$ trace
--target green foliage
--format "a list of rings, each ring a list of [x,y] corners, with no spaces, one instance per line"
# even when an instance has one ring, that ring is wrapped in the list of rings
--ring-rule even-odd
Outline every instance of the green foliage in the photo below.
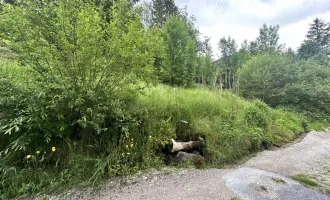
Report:
[[[308,41],[308,40],[302,43],[298,50],[298,56],[300,59],[304,59],[307,60],[318,54],[322,51],[321,46],[317,43],[312,41]]]
[[[139,89],[130,86],[140,80],[148,82],[152,76],[153,58],[159,47],[159,38],[142,28],[137,14],[123,1],[116,4],[112,9],[112,18],[109,23],[101,17],[104,13],[101,6],[97,8],[93,1],[71,1],[63,0],[58,2],[44,1],[43,7],[36,11],[39,5],[37,1],[29,1],[15,7],[7,5],[0,22],[3,29],[1,37],[9,48],[18,55],[21,62],[31,70],[33,86],[22,87],[13,83],[5,76],[1,79],[2,103],[2,113],[6,118],[1,119],[1,133],[8,134],[11,139],[8,148],[23,151],[28,150],[28,146],[31,142],[44,141],[49,144],[55,137],[60,140],[64,138],[87,139],[96,134],[109,134],[113,120],[130,120],[127,113],[122,109],[124,103],[119,97],[128,86],[135,90]],[[12,107],[18,111],[14,114],[8,108]]]
[[[237,72],[238,69],[242,68],[242,67],[246,62],[250,60],[252,56],[251,55],[248,51],[244,49],[241,49],[237,52],[233,53],[233,54],[230,58],[230,64],[235,72]]]
[[[211,85],[215,83],[215,78],[216,70],[215,66],[212,62],[211,56],[210,55],[207,55],[203,56],[199,56],[198,59],[196,70],[196,75],[197,83],[199,83],[205,85]]]
[[[153,0],[152,3],[152,25],[156,25],[160,27],[162,27],[166,22],[169,17],[179,14],[179,10],[174,1],[172,0]]]
[[[28,161],[21,155],[22,165],[13,168],[9,166],[2,166],[2,178],[4,182],[1,189],[6,197],[39,192],[47,188],[57,189],[64,186],[69,188],[77,184],[98,183],[106,177],[112,177],[118,175],[126,175],[145,168],[162,166],[167,160],[161,151],[170,138],[181,140],[195,140],[201,136],[206,139],[206,147],[202,152],[208,165],[221,166],[229,162],[233,162],[251,152],[266,148],[274,144],[279,145],[295,138],[297,134],[304,131],[302,124],[306,123],[306,118],[298,114],[289,112],[284,109],[272,109],[260,101],[248,102],[229,92],[209,91],[202,89],[190,89],[174,88],[166,86],[159,86],[145,89],[142,94],[137,96],[137,101],[132,101],[127,109],[130,110],[131,119],[126,116],[122,123],[114,121],[118,125],[117,130],[113,128],[110,133],[114,134],[119,131],[124,132],[116,139],[113,134],[110,138],[101,134],[97,136],[99,142],[93,142],[91,137],[89,145],[84,145],[84,155],[76,151],[81,148],[79,141],[68,141],[64,144],[56,143],[56,152],[51,153],[46,165],[34,165],[35,160]],[[39,145],[24,152],[31,153],[34,157]],[[50,155],[51,145],[47,148],[40,150]],[[135,123],[132,119],[136,119]]]
[[[218,167],[238,159],[252,152],[291,141],[300,133],[312,127],[322,128],[327,122],[315,121],[311,125],[306,117],[283,108],[272,109],[259,100],[247,101],[227,91],[174,88],[166,86],[149,87],[158,79],[176,86],[192,87],[196,81],[205,85],[227,84],[224,88],[234,88],[237,70],[244,66],[240,73],[243,95],[250,97],[257,97],[274,106],[281,105],[291,106],[308,114],[318,114],[318,119],[329,113],[330,70],[313,62],[295,61],[292,56],[270,55],[260,55],[250,61],[252,52],[248,52],[248,44],[237,52],[234,39],[222,40],[223,61],[213,64],[209,38],[205,38],[204,43],[200,41],[194,18],[189,18],[185,10],[179,12],[173,1],[154,1],[154,17],[161,21],[153,22],[163,27],[147,28],[150,21],[140,22],[141,9],[131,5],[138,1],[60,0],[31,0],[1,5],[0,24],[1,53],[4,48],[7,59],[0,58],[0,198],[8,198],[71,187],[76,185],[97,184],[106,178],[130,174],[147,168],[164,166],[168,158],[163,152],[170,138],[182,140],[195,140],[199,137],[206,139],[206,147],[200,151],[206,159],[206,163]],[[278,47],[278,28],[265,26],[255,47],[267,51]],[[325,65],[324,54],[312,58],[319,63]]]
[[[280,51],[282,47],[278,44],[279,40],[279,34],[278,32],[280,27],[278,26],[280,25],[271,26],[267,26],[265,23],[259,30],[259,35],[256,41],[258,45],[258,49],[259,53],[264,53],[268,52],[268,53],[272,52],[276,52]]]
[[[283,47],[283,45],[279,44],[279,25],[269,26],[265,24],[263,24],[263,25],[259,30],[259,35],[256,39],[255,41],[250,41],[248,45],[247,41],[246,40],[244,46],[246,50],[247,50],[253,55],[263,54],[264,53],[281,52]]]
[[[310,24],[310,27],[306,36],[308,40],[319,44],[321,46],[326,48],[327,47],[328,47],[330,40],[330,36],[329,31],[330,33],[329,25],[324,20],[319,18],[315,18],[312,24]]]
[[[143,162],[141,156],[145,146],[141,146],[133,154],[128,154],[125,141],[137,128],[138,122],[124,106],[133,101],[134,97],[146,83],[153,82],[154,78],[153,67],[154,59],[162,49],[160,36],[152,29],[144,30],[137,13],[126,1],[120,1],[111,6],[111,20],[104,17],[107,13],[102,5],[97,5],[95,1],[67,0],[59,1],[42,1],[43,5],[38,1],[22,1],[17,6],[5,5],[0,18],[1,31],[0,36],[6,47],[16,54],[21,66],[9,61],[1,61],[0,74],[0,156],[0,162],[4,169],[14,167],[17,172],[17,177],[23,176],[25,168],[31,168],[28,173],[35,173],[39,166],[30,166],[22,159],[36,151],[48,151],[53,145],[58,149],[54,155],[41,165],[45,170],[56,165],[59,171],[65,170],[70,164],[70,153],[82,153],[88,156],[98,155],[102,158],[100,162],[107,159],[111,161],[107,171],[115,165],[118,170],[110,175],[122,174],[127,171],[121,169],[136,169],[139,163]],[[1,189],[1,194],[13,184],[8,180]],[[42,180],[43,176],[32,176],[31,184]],[[30,182],[27,177],[22,183]],[[96,177],[100,174],[92,170]],[[49,181],[46,185],[42,184],[41,188],[48,186]],[[16,182],[14,188],[18,189]],[[119,157],[121,162],[116,162]],[[104,177],[104,173],[99,176]]]
[[[144,118],[144,127],[149,128],[145,131],[155,136],[159,142],[167,138],[174,138],[180,140],[195,140],[199,137],[205,138],[206,142],[206,148],[203,153],[207,163],[218,166],[229,162],[233,162],[250,152],[269,147],[274,144],[278,145],[292,140],[300,133],[304,131],[302,124],[306,123],[306,119],[304,116],[290,112],[284,109],[272,109],[260,101],[254,101],[250,102],[243,100],[229,92],[207,91],[203,89],[190,89],[174,88],[163,86],[157,86],[159,87],[147,89],[144,95],[140,96],[133,110],[148,110],[147,114],[143,114]],[[157,124],[164,124],[163,119],[167,119],[165,132],[162,131]]]
[[[273,107],[281,105],[292,107],[307,114],[316,118],[323,118],[330,113],[329,106],[330,100],[329,102],[330,92],[329,94],[330,73],[329,68],[323,67],[312,61],[296,61],[291,57],[278,54],[264,54],[254,58],[245,65],[239,72],[240,84],[240,89],[243,96],[251,98],[257,98],[262,100]]]
[[[223,60],[225,65],[229,66],[230,62],[230,58],[237,50],[237,46],[236,41],[229,36],[227,40],[225,37],[221,38],[218,44],[219,49],[221,53],[221,56]]]
[[[223,73],[219,75],[221,76],[219,77],[224,76],[223,80],[224,78],[223,84],[225,89],[232,89],[233,87],[235,73],[235,69],[231,62],[231,60],[233,56],[237,51],[237,46],[236,41],[229,36],[227,40],[225,37],[221,38],[218,44],[219,49],[221,53],[221,57],[222,58],[217,61],[219,67]],[[221,87],[222,89],[222,82],[223,81],[219,80]]]
[[[329,52],[330,48],[330,23],[327,23],[322,19],[317,18],[313,20],[313,22],[310,26],[308,32],[306,36],[306,40],[302,43],[298,50],[298,56],[303,59],[308,60],[306,59],[311,59],[315,60],[321,64],[329,65],[329,59],[326,57]],[[322,54],[324,55],[326,56],[322,56]]]
[[[201,52],[205,54],[206,55],[210,55],[212,59],[213,53],[213,52],[211,44],[211,38],[206,36],[204,36],[204,40],[202,41],[202,45]]]
[[[320,184],[318,184],[312,180],[311,179],[309,176],[302,174],[298,174],[294,176],[291,176],[291,178],[307,186],[310,186],[315,187],[319,185]]]
[[[191,86],[193,82],[195,75],[197,58],[196,49],[196,44],[194,40],[189,33],[189,29],[188,24],[179,17],[170,17],[167,21],[163,28],[163,34],[166,53],[166,57],[164,61],[164,77],[163,81],[172,85],[187,86]]]
[[[327,54],[328,53],[323,52],[319,52],[319,53],[311,57],[311,60],[315,61],[317,64],[330,67],[330,60]]]

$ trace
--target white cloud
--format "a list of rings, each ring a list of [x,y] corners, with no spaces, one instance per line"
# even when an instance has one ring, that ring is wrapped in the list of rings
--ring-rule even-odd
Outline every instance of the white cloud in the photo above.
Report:
[[[211,37],[212,45],[214,52],[218,53],[217,44],[220,38],[230,36],[236,40],[239,45],[245,40],[253,40],[258,36],[260,27],[265,23],[269,25],[280,24],[280,43],[285,43],[287,47],[291,47],[296,50],[305,37],[309,26],[313,19],[317,17],[322,18],[327,21],[330,21],[330,0],[175,0],[176,4],[181,8],[187,6],[188,13],[195,16],[197,21],[197,25],[200,31],[203,35]]]
[[[180,7],[187,5],[189,14],[195,16],[197,20],[197,25],[203,34],[212,38],[212,46],[215,52],[217,52],[217,43],[221,37],[231,36],[240,44],[244,39],[253,40],[258,36],[259,30],[263,23],[271,25],[279,24],[281,26],[280,31],[280,42],[285,43],[287,47],[297,48],[304,39],[309,25],[315,17],[320,17],[330,22],[330,4],[329,0],[243,0],[207,0],[203,1],[199,0],[177,0],[176,4]]]
[[[279,32],[281,38],[281,42],[286,44],[287,47],[291,47],[296,50],[305,38],[307,32],[310,24],[316,16],[315,16],[312,17],[312,16],[305,19],[298,21],[295,23],[282,27]],[[330,22],[330,12],[324,14],[318,15],[317,16],[318,17],[325,19]]]

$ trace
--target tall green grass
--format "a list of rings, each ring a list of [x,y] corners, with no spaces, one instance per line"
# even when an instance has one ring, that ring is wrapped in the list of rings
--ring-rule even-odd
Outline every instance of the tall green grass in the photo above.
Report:
[[[29,82],[29,81],[31,78],[31,69],[27,66],[20,65],[18,61],[10,58],[2,58],[0,55],[0,78],[7,79],[9,79],[17,84],[21,84]]]
[[[220,166],[229,162],[232,162],[252,152],[269,147],[273,145],[278,145],[292,140],[307,129],[307,118],[300,114],[296,113],[290,112],[283,108],[277,109],[272,109],[262,102],[257,100],[251,101],[247,101],[227,91],[222,92],[202,89],[192,89],[174,88],[162,85],[145,90],[143,95],[139,97],[136,104],[132,106],[132,110],[145,110],[144,114],[140,115],[144,122],[144,126],[145,130],[160,140],[168,139],[172,137],[179,140],[192,140],[200,137],[204,137],[206,141],[206,147],[203,153],[208,163],[213,165]],[[167,129],[162,129],[165,125]]]

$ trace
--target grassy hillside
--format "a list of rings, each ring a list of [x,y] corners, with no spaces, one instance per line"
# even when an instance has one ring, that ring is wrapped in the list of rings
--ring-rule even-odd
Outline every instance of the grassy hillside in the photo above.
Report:
[[[122,104],[125,108],[120,121],[113,119],[113,123],[107,124],[109,131],[103,134],[97,134],[86,128],[82,139],[56,138],[47,143],[43,142],[32,141],[33,146],[22,150],[10,149],[8,155],[0,157],[0,179],[2,183],[0,187],[1,198],[6,198],[46,191],[50,192],[83,184],[99,183],[106,178],[121,175],[125,175],[149,168],[159,168],[168,164],[165,155],[160,151],[162,146],[166,144],[170,138],[181,140],[194,140],[202,136],[206,142],[206,146],[202,153],[208,166],[219,167],[237,160],[253,152],[291,141],[301,133],[313,128],[322,128],[324,124],[311,123],[306,117],[298,113],[291,112],[283,108],[272,109],[259,100],[248,101],[228,91],[211,90],[203,88],[187,89],[159,85],[146,88],[137,95],[122,94]],[[4,95],[0,96],[1,116],[0,127],[5,128],[8,121],[2,116],[11,116],[10,113],[26,109],[24,105],[30,105],[29,101],[33,101],[38,104],[40,86],[36,86],[30,79],[31,75],[28,67],[19,66],[16,61],[2,59],[0,63],[0,81],[4,84],[0,86],[7,89],[2,91]],[[3,152],[15,134],[1,133],[1,152]],[[44,137],[43,133],[46,129],[38,127],[39,132],[26,132],[27,136]],[[49,118],[46,122],[56,128],[57,118]],[[19,131],[28,125],[23,124],[18,127]],[[38,115],[39,110],[34,110],[32,114]],[[41,109],[47,109],[46,105],[41,105]],[[33,120],[44,120],[38,117]],[[18,103],[19,108],[12,104]],[[56,147],[56,151],[53,151],[52,146]],[[13,106],[13,110],[6,106]],[[39,123],[33,121],[29,123]]]
[[[234,161],[251,152],[266,148],[274,145],[279,145],[292,140],[312,126],[304,116],[297,113],[289,112],[284,108],[272,109],[262,102],[257,100],[251,101],[247,101],[229,92],[212,91],[204,89],[188,89],[176,88],[160,85],[159,86],[145,90],[143,94],[139,96],[137,103],[133,106],[134,110],[145,111],[140,116],[143,120],[143,124],[146,131],[160,140],[172,137],[181,140],[186,140],[195,139],[201,136],[205,138],[207,145],[204,153],[208,163],[218,166],[230,162]]]

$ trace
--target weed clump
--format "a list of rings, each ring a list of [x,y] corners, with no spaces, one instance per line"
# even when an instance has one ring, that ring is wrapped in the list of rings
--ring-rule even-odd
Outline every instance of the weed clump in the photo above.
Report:
[[[302,174],[298,174],[298,175],[291,176],[291,178],[305,185],[315,187],[319,185],[320,184],[318,184],[312,180],[306,175]]]

